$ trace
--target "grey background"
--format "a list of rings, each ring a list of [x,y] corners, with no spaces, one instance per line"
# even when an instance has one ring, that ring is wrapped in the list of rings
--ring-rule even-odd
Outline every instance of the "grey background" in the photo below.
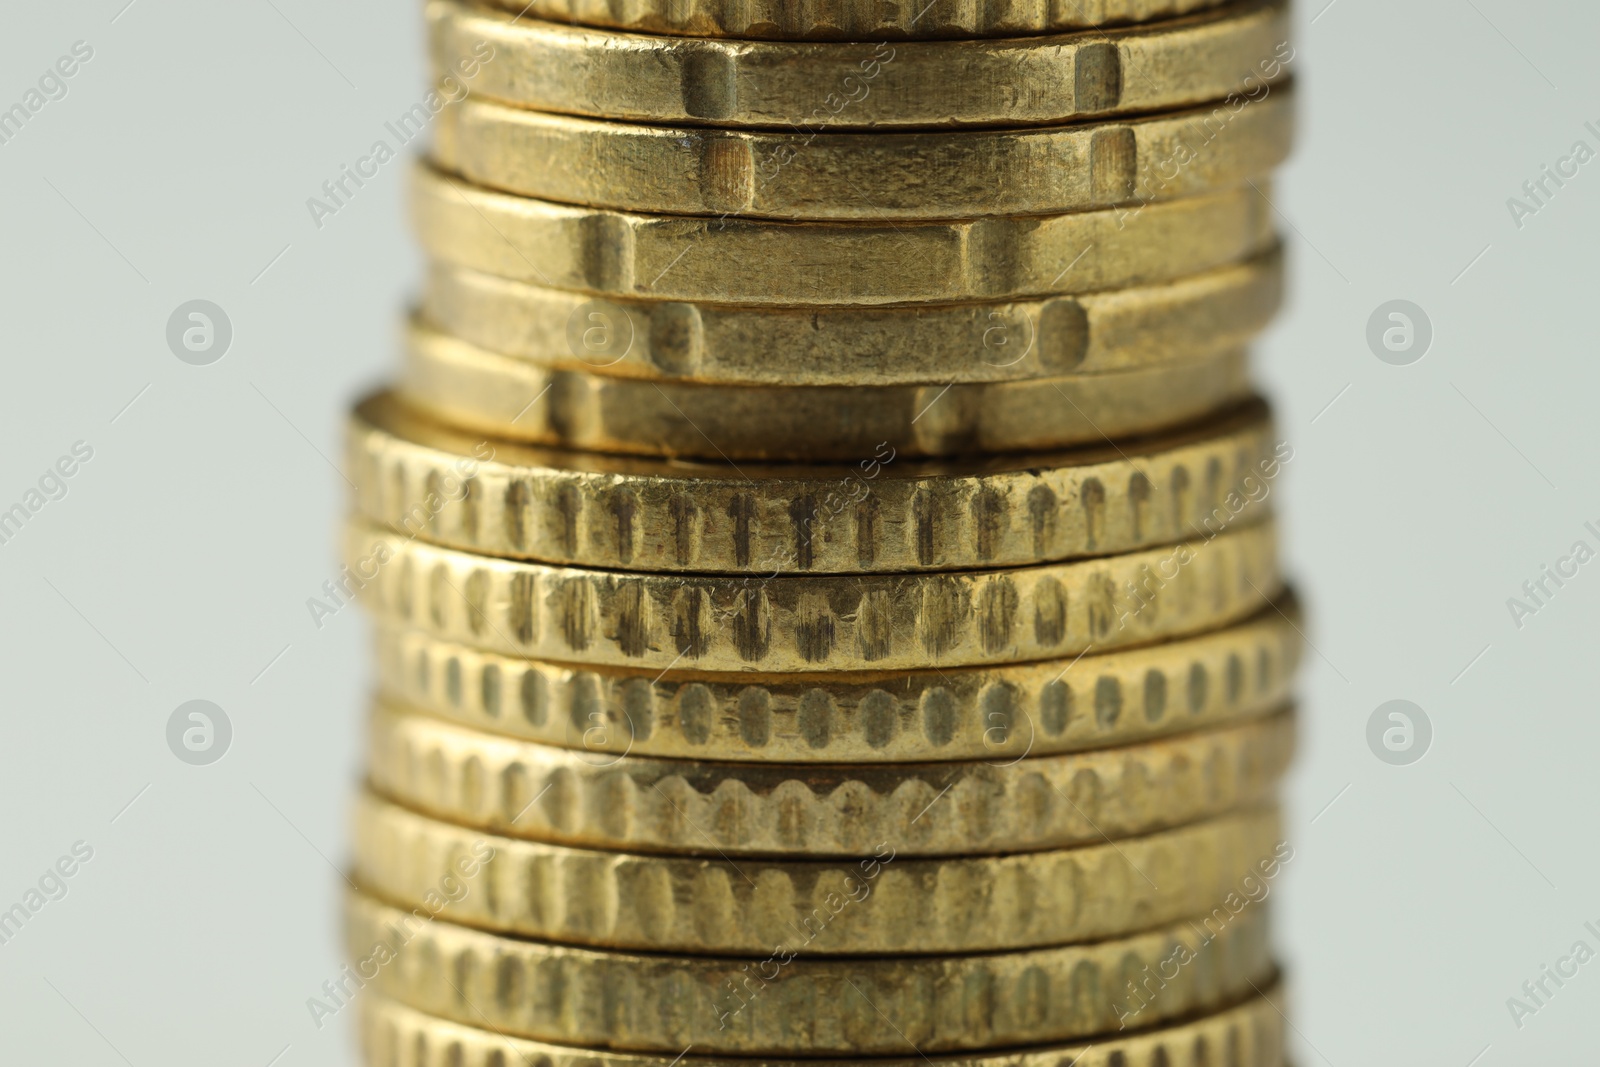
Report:
[[[151,1066],[351,1063],[347,1013],[317,1030],[304,1004],[338,968],[336,903],[366,666],[365,623],[347,609],[316,629],[304,604],[335,571],[334,536],[345,487],[336,469],[341,409],[390,365],[396,321],[419,264],[402,224],[398,162],[317,230],[304,203],[424,93],[417,5],[299,0],[98,0],[92,3],[10,5],[0,45],[0,106],[8,106],[79,39],[95,56],[0,154],[0,305],[7,382],[0,405],[0,509],[14,503],[80,439],[95,455],[0,553],[5,740],[0,745],[0,908],[11,906],[80,839],[95,855],[0,953],[0,1061]],[[1283,952],[1293,969],[1298,1064],[1511,1064],[1590,1053],[1600,1001],[1600,962],[1590,963],[1519,1030],[1505,1001],[1572,945],[1600,915],[1593,651],[1600,562],[1589,564],[1518,630],[1505,602],[1578,539],[1600,512],[1594,440],[1596,223],[1600,216],[1600,160],[1590,164],[1519,230],[1505,201],[1588,133],[1600,113],[1600,11],[1589,5],[1483,0],[1313,0],[1300,11],[1303,143],[1272,194],[1291,244],[1294,305],[1260,347],[1257,365],[1297,454],[1280,483],[1290,561],[1316,620],[1304,683],[1304,746],[1288,795],[1295,859],[1275,889]],[[1431,352],[1411,367],[1380,363],[1364,341],[1369,314],[1393,298],[1423,306],[1435,327]],[[195,298],[222,305],[235,329],[231,350],[210,367],[180,363],[164,341],[172,309]],[[181,763],[165,745],[167,717],[191,699],[214,700],[232,720],[232,749],[209,767]],[[1367,718],[1391,698],[1417,702],[1433,723],[1433,747],[1419,763],[1391,767],[1367,749]]]

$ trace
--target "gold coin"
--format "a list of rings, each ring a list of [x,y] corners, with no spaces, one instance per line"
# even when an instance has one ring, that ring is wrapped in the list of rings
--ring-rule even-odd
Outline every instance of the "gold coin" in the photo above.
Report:
[[[624,120],[733,126],[797,126],[801,131],[945,125],[1023,126],[1064,122],[1092,115],[1169,110],[1227,98],[1261,100],[1294,57],[1286,8],[1281,3],[1243,3],[1198,17],[1148,26],[1073,34],[959,41],[811,43],[803,44],[625,35],[486,10],[458,0],[437,0],[427,6],[434,66],[449,88],[535,110]]]
[[[443,168],[482,186],[533,198],[633,211],[814,220],[965,219],[987,216],[1043,215],[1173,199],[1231,187],[1278,166],[1288,155],[1293,133],[1293,91],[1287,84],[1255,104],[1221,105],[1134,119],[1024,129],[878,133],[800,133],[649,126],[527,111],[471,96],[442,110],[436,128],[434,157]]]
[[[859,859],[836,861],[729,860],[603,852],[490,836],[412,813],[368,793],[356,805],[354,878],[377,895],[406,907],[437,907],[437,917],[476,928],[570,944],[701,954],[763,955],[779,944],[802,956],[984,952],[1101,940],[1200,915],[1245,884],[1262,884],[1292,852],[1282,840],[1276,810],[1261,809],[1118,843],[990,858],[913,859],[884,848]],[[461,877],[474,858],[480,863],[473,877]]]
[[[473,1012],[471,1027],[415,1011],[390,998],[370,992],[357,997],[359,1039],[369,1067],[682,1067],[861,1067],[861,1059],[758,1060],[664,1053],[659,1055],[602,1049],[581,1049],[512,1037],[482,1029],[483,1021]],[[1284,1067],[1285,1020],[1274,1003],[1284,995],[1280,983],[1263,984],[1262,993],[1208,1015],[1157,1029],[1103,1036],[1088,1043],[939,1057],[937,1067],[1156,1067]],[[892,1057],[872,1060],[875,1067],[927,1067],[927,1062],[908,1046],[892,1050]]]
[[[1117,745],[1264,716],[1287,700],[1302,651],[1297,606],[1290,598],[1237,626],[1147,648],[1066,660],[890,674],[832,674],[807,677],[751,677],[689,672],[628,671],[513,658],[482,652],[391,625],[377,628],[378,685],[393,700],[475,729],[588,752],[594,760],[625,754],[692,759],[843,763],[940,759],[996,762]]]
[[[1086,0],[1064,4],[1056,0],[1010,0],[1004,3],[975,3],[970,0],[933,0],[927,3],[886,3],[858,0],[819,3],[807,0],[641,0],[622,5],[611,0],[493,0],[497,5],[522,15],[551,20],[650,33],[762,39],[905,39],[1025,36],[1083,28],[1150,22],[1214,8],[1226,0]]]
[[[576,370],[547,370],[527,361],[491,352],[414,323],[409,331],[398,394],[415,409],[442,422],[495,438],[565,448],[699,459],[879,463],[892,457],[951,457],[983,452],[1054,450],[1167,431],[1237,406],[1252,394],[1246,351],[1234,350],[1127,372],[987,383],[886,386],[756,386],[650,381]]]
[[[1095,944],[983,955],[856,959],[794,958],[780,947],[765,959],[643,955],[511,939],[432,919],[426,909],[402,910],[355,891],[347,893],[346,940],[357,971],[379,992],[426,1013],[508,1034],[564,1044],[660,1052],[790,1056],[903,1054],[910,1047],[927,1053],[1062,1041],[1114,1030],[1129,1017],[1143,1027],[1232,1006],[1274,979],[1264,904]],[[1152,992],[1144,994],[1136,983],[1147,978]]]
[[[744,763],[669,760],[576,751],[485,734],[378,702],[369,727],[369,776],[374,790],[400,804],[438,819],[511,837],[579,847],[704,855],[865,856],[886,841],[905,856],[975,855],[1067,848],[1153,832],[1267,803],[1293,752],[1294,728],[1292,713],[1120,748],[1006,761],[844,765]]]
[[[936,222],[836,222],[799,224],[770,220],[634,214],[559,204],[477,188],[424,164],[416,169],[412,193],[414,222],[423,247],[431,257],[503,277],[596,294],[732,304],[796,306],[871,306],[902,303],[954,303],[1100,291],[1177,279],[1262,254],[1275,245],[1265,180],[1195,197],[1059,215]]]
[[[347,563],[374,617],[487,651],[598,665],[785,673],[850,670],[890,671],[1071,657],[1090,650],[1105,651],[1202,632],[1252,616],[1281,592],[1273,524],[1232,525],[1212,537],[1118,556],[990,571],[903,575],[734,577],[624,573],[487,558],[431,545],[355,521],[346,536]]]
[[[349,420],[347,462],[358,512],[372,521],[436,544],[497,556],[625,570],[714,573],[860,573],[991,568],[1115,553],[1183,540],[1268,510],[1273,481],[1293,452],[1286,443],[1275,443],[1265,404],[1255,400],[1215,421],[1177,434],[1062,453],[934,462],[899,459],[891,454],[850,466],[742,465],[636,458],[543,449],[473,437],[417,417],[387,392],[359,404]]]
[[[1141,369],[1242,347],[1270,322],[1282,302],[1282,251],[1276,247],[1253,259],[1171,282],[1090,294],[994,304],[812,309],[758,308],[601,298],[514,281],[443,263],[431,264],[421,307],[424,322],[479,347],[535,362],[545,368],[598,370],[614,376],[702,381],[723,384],[866,386],[1003,381]]]

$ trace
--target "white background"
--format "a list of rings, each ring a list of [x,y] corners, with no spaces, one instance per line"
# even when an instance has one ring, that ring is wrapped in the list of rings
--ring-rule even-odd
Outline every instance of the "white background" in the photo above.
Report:
[[[0,154],[1,508],[16,502],[79,439],[95,456],[0,554],[0,681],[4,691],[0,773],[0,908],[10,906],[80,839],[95,855],[0,954],[0,1061],[155,1067],[351,1063],[345,1015],[318,1031],[304,1004],[339,967],[336,907],[366,670],[365,623],[347,610],[316,630],[304,604],[336,570],[334,543],[345,487],[338,472],[340,411],[392,363],[395,325],[419,265],[401,221],[402,162],[393,163],[318,231],[304,203],[425,92],[416,5],[296,0],[11,3],[0,40],[0,106],[8,106],[79,39],[95,56]],[[1292,252],[1293,306],[1262,344],[1256,365],[1297,454],[1279,485],[1292,567],[1316,621],[1304,684],[1304,749],[1289,790],[1295,861],[1275,889],[1280,943],[1293,972],[1299,1065],[1508,1064],[1588,1059],[1600,1000],[1600,961],[1587,967],[1519,1030],[1505,1004],[1520,988],[1600,920],[1594,657],[1600,562],[1589,565],[1519,630],[1505,602],[1571,546],[1600,515],[1595,422],[1599,162],[1589,165],[1519,230],[1505,201],[1582,139],[1600,149],[1596,8],[1509,0],[1341,0],[1300,11],[1301,147],[1273,193]],[[163,336],[172,309],[196,297],[224,306],[236,331],[228,356],[209,368],[179,363]],[[163,734],[173,708],[196,697],[224,706],[236,733],[223,761],[197,769],[173,758]],[[1432,751],[1409,768],[1381,764],[1364,740],[1368,715],[1393,697],[1417,701],[1434,724]],[[1396,297],[1422,305],[1436,329],[1431,352],[1413,367],[1384,365],[1366,347],[1368,315]]]

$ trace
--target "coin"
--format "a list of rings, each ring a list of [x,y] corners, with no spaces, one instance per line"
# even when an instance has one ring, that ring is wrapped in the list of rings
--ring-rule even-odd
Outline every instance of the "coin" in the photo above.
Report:
[[[356,805],[354,878],[382,898],[410,908],[438,906],[437,917],[479,929],[564,943],[654,951],[761,956],[781,946],[803,956],[982,952],[1102,940],[1205,913],[1246,880],[1253,887],[1279,866],[1283,845],[1276,810],[1261,809],[1114,844],[986,858],[913,859],[882,851],[843,861],[694,858],[594,851],[492,836],[421,816],[368,793]],[[472,878],[460,876],[469,857],[487,857]]]
[[[564,448],[708,459],[860,463],[896,457],[948,457],[984,452],[1053,450],[1167,431],[1237,406],[1251,395],[1246,352],[1233,350],[1134,371],[989,383],[886,386],[755,386],[650,381],[579,370],[547,370],[525,360],[493,353],[414,322],[409,332],[398,393],[411,407],[446,424],[496,438]]]
[[[374,617],[492,652],[601,665],[781,673],[850,670],[894,671],[1068,657],[1202,632],[1255,614],[1281,591],[1272,523],[1233,524],[1214,536],[1112,557],[989,571],[902,575],[742,577],[622,573],[479,557],[357,522],[347,528],[347,565]]]
[[[1233,187],[1280,164],[1287,157],[1293,133],[1293,89],[1286,84],[1254,104],[1240,96],[1238,108],[1222,104],[1134,119],[1018,129],[858,133],[802,133],[649,126],[527,111],[469,96],[439,113],[433,156],[441,167],[481,186],[545,200],[633,211],[811,220],[967,219],[988,216],[1042,215],[1172,199]]]
[[[609,669],[499,656],[387,624],[377,628],[377,666],[380,689],[395,701],[472,728],[583,751],[591,763],[603,764],[615,755],[817,763],[923,760],[986,760],[1000,765],[1020,758],[1117,745],[1263,716],[1286,701],[1302,649],[1297,606],[1288,598],[1238,626],[1141,649],[1034,663],[883,674],[828,674],[801,678]]]
[[[1257,400],[1188,431],[1118,445],[987,460],[915,461],[878,449],[878,457],[845,466],[729,465],[549,450],[475,437],[418,418],[392,394],[382,392],[357,406],[348,425],[347,467],[357,510],[368,519],[435,544],[493,555],[622,570],[758,573],[871,573],[1010,566],[1119,552],[1183,540],[1269,509],[1272,485],[1293,448],[1274,439],[1265,405]]]
[[[1065,122],[1085,116],[1181,108],[1230,96],[1261,98],[1293,54],[1286,8],[1277,2],[1240,3],[1195,18],[1072,34],[957,41],[792,43],[628,35],[486,10],[458,0],[436,0],[427,7],[433,62],[440,75],[467,83],[472,93],[538,111],[648,122],[834,129],[959,125],[1020,126]]]
[[[942,304],[1097,291],[1173,280],[1253,257],[1276,245],[1265,178],[1235,188],[1176,200],[1057,215],[936,222],[821,222],[802,224],[769,220],[636,214],[564,205],[478,188],[424,164],[417,168],[412,188],[413,222],[426,253],[437,259],[511,279],[597,294],[764,306],[872,306],[902,303]]]
[[[428,918],[426,909],[400,910],[357,891],[347,894],[346,937],[357,971],[378,991],[420,1011],[502,1033],[566,1044],[678,1054],[688,1047],[710,1054],[809,1056],[903,1054],[910,1047],[927,1053],[1062,1041],[1110,1031],[1131,1016],[1143,1027],[1233,1005],[1273,980],[1264,904],[1253,904],[1204,922],[1189,921],[1098,944],[981,955],[858,959],[792,958],[780,950],[764,958],[641,955],[511,939]],[[1149,980],[1151,994],[1140,994],[1140,980]]]
[[[380,794],[431,817],[506,836],[581,847],[707,855],[864,856],[886,841],[905,856],[975,855],[1066,848],[1144,834],[1262,804],[1269,799],[1292,754],[1294,730],[1290,712],[1116,749],[1003,761],[848,765],[725,763],[592,754],[489,735],[378,702],[369,727],[369,781]]]
[[[1215,7],[1225,0],[1086,0],[1064,4],[1054,0],[1009,0],[1005,3],[973,3],[968,0],[933,0],[925,4],[889,4],[859,0],[826,3],[786,0],[640,0],[622,6],[611,0],[494,0],[501,8],[546,19],[651,33],[763,39],[818,39],[1010,37],[1081,28],[1154,21]]]
[[[1170,282],[1082,295],[993,304],[813,309],[759,308],[594,297],[515,281],[444,263],[430,265],[420,311],[423,322],[479,347],[525,359],[551,369],[590,369],[621,376],[734,384],[859,386],[1002,381],[1139,369],[1242,347],[1267,325],[1282,303],[1282,251],[1275,248],[1252,259]]]
[[[1269,178],[1291,146],[1298,73],[1286,0],[670,0],[425,0],[435,92],[396,125],[434,127],[433,145],[411,170],[411,210],[429,279],[406,323],[400,380],[357,406],[349,425],[347,565],[312,606],[314,619],[359,599],[374,621],[376,659],[345,904],[349,964],[309,1003],[315,1024],[357,999],[366,1060],[386,1067],[933,1067],[1284,1067],[1285,1030],[1269,936],[1273,873],[1288,857],[1277,797],[1297,744],[1293,676],[1306,643],[1278,566],[1276,477],[1294,457],[1249,384],[1247,349],[1282,300],[1283,260]]]
[[[418,1012],[382,995],[368,992],[357,999],[359,1037],[366,1062],[375,1067],[504,1067],[508,1064],[551,1067],[860,1067],[861,1060],[720,1058],[690,1054],[650,1054],[601,1049],[582,1049],[527,1040],[484,1030],[476,1014],[470,1027]],[[1183,1067],[1210,1067],[1219,1062],[1235,1067],[1284,1067],[1285,1019],[1274,1003],[1285,996],[1280,983],[1262,984],[1262,993],[1211,1014],[1151,1030],[1104,1036],[1087,1043],[939,1057],[937,1067]],[[875,1067],[927,1067],[927,1062],[907,1047],[874,1061]]]

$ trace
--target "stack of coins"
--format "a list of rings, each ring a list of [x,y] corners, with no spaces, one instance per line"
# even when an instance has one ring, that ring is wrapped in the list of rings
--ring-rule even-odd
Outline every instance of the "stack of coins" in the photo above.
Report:
[[[740,1060],[945,1060],[975,1067],[1279,1067],[1284,1042],[1263,898],[1285,859],[1274,795],[1291,753],[1298,614],[1277,570],[1270,487],[1290,455],[1248,383],[1243,349],[1277,309],[1282,276],[1266,181],[1289,148],[1292,98],[1285,6],[1257,0],[918,1],[506,0],[506,8],[433,0],[426,9],[441,103],[432,156],[414,174],[414,221],[431,263],[397,386],[356,406],[349,464],[358,489],[345,551],[379,635],[367,786],[357,805],[348,933],[368,1061],[386,1067],[710,1067]]]

